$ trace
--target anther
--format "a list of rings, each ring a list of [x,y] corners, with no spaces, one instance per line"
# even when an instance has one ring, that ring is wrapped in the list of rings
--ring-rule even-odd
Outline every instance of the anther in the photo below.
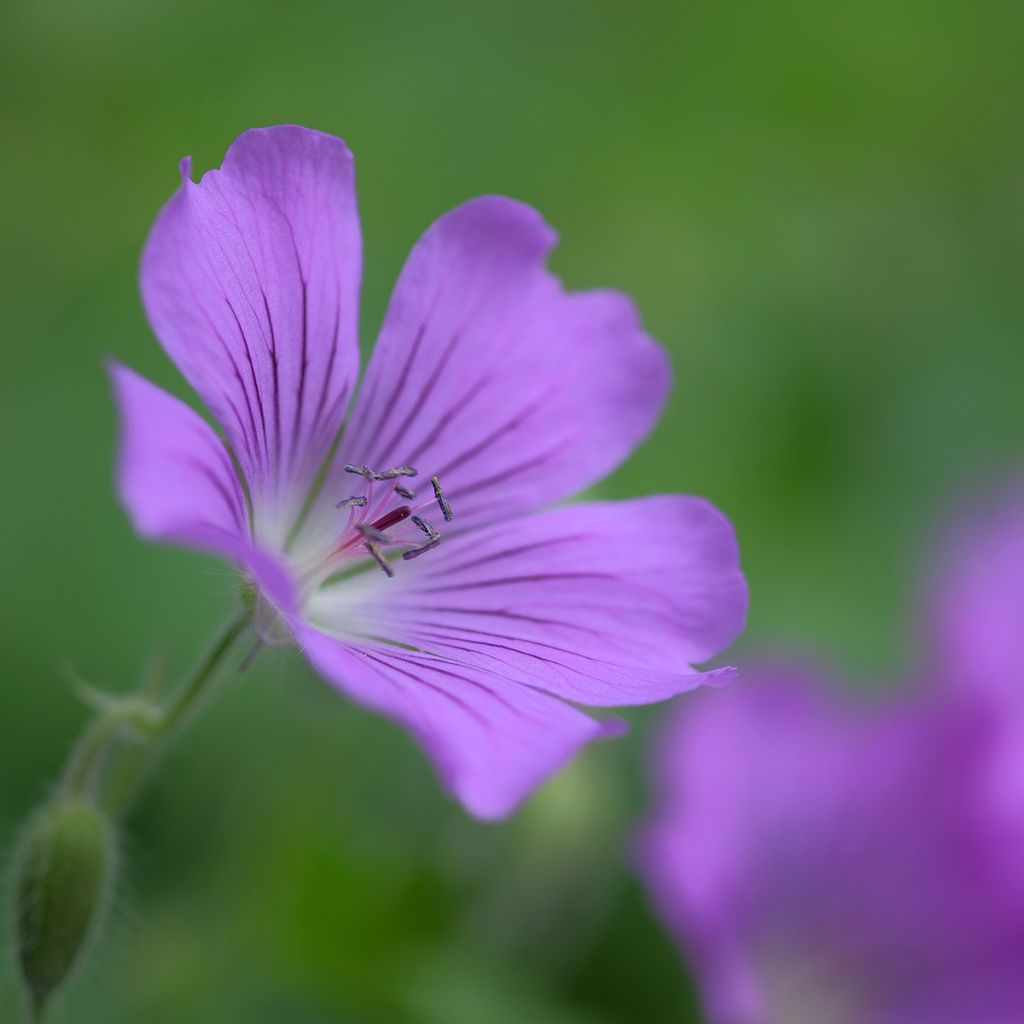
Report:
[[[366,465],[346,464],[344,468],[346,472],[361,476],[372,481],[392,480],[401,477],[414,477],[418,474],[414,467],[403,465],[392,467],[382,471],[377,471]]]
[[[433,540],[441,536],[430,524],[420,517],[416,515],[411,515],[411,521],[427,535],[428,539]]]
[[[338,501],[335,507],[339,509],[348,508],[363,507],[367,505],[368,498],[361,496],[354,496]]]
[[[394,571],[383,555],[380,547],[374,540],[366,540],[365,545],[366,549],[373,558],[381,570],[390,578],[394,578]]]
[[[451,506],[446,497],[437,475],[431,477],[431,482],[434,492],[435,497],[441,510],[443,517],[446,522],[450,522],[453,518],[453,514]]]
[[[415,499],[415,492],[409,488],[401,484],[396,484],[394,488],[395,492],[403,498],[410,501]]]
[[[412,560],[427,552],[432,550],[438,546],[441,542],[441,534],[435,534],[435,536],[424,544],[413,549],[403,552],[402,556],[403,560]]]

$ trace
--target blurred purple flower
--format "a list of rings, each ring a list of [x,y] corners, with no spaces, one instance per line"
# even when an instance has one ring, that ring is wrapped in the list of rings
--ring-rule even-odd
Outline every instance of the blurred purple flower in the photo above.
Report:
[[[719,1024],[1009,1024],[1024,1020],[1024,602],[1024,501],[1017,500],[972,523],[927,604],[933,656],[920,682],[898,698],[870,701],[838,696],[814,671],[773,668],[744,674],[743,686],[680,710],[663,737],[656,760],[656,807],[639,843],[639,862],[658,910],[693,968],[709,1021]]]
[[[724,676],[691,669],[726,647],[742,629],[747,599],[733,532],[724,516],[702,500],[675,495],[536,511],[585,487],[612,470],[653,427],[670,387],[665,352],[644,333],[631,301],[614,291],[567,294],[543,265],[556,237],[534,209],[500,196],[475,199],[444,216],[416,243],[397,284],[375,349],[355,400],[361,247],[351,154],[340,139],[293,126],[247,131],[231,146],[221,167],[193,183],[185,160],[182,185],[162,211],[147,242],[141,269],[142,298],[158,339],[222,426],[227,444],[184,404],[120,365],[112,369],[122,421],[119,485],[122,499],[141,535],[207,550],[239,563],[254,586],[259,626],[266,640],[294,639],[318,671],[350,697],[401,722],[425,747],[446,784],[476,816],[500,817],[587,741],[615,730],[572,707],[647,704]]]

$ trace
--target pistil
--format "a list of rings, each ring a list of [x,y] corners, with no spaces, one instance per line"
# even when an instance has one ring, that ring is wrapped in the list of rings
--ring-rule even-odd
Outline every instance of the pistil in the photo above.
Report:
[[[443,519],[450,522],[453,517],[451,506],[437,476],[430,477],[431,498],[417,503],[415,493],[403,480],[418,476],[416,468],[408,465],[395,466],[379,471],[367,465],[345,464],[345,472],[362,478],[365,493],[339,499],[335,507],[348,512],[348,519],[334,547],[317,563],[308,578],[322,578],[338,570],[362,549],[388,577],[394,577],[394,570],[387,557],[388,550],[403,546],[402,559],[412,560],[436,548],[441,543],[441,534],[423,517],[432,509],[439,510]],[[405,530],[395,530],[408,519],[424,535],[418,542]]]

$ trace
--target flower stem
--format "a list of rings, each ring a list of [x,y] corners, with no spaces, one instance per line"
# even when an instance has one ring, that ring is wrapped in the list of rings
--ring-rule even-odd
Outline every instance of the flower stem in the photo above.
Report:
[[[107,699],[72,751],[61,784],[66,793],[100,801],[115,815],[123,813],[149,768],[169,741],[183,728],[212,690],[229,655],[248,631],[252,615],[247,610],[231,621],[216,637],[207,653],[175,692],[162,705],[143,695]],[[124,738],[131,742],[131,750],[117,749]]]
[[[128,724],[130,719],[127,709],[114,704],[91,721],[73,750],[66,766],[62,786],[69,795],[92,797],[95,793],[104,762],[112,745],[116,740],[122,726]]]
[[[161,739],[168,740],[179,729],[196,710],[208,694],[224,661],[235,645],[246,634],[252,615],[246,610],[224,628],[193,675],[172,697],[162,712],[157,732]]]

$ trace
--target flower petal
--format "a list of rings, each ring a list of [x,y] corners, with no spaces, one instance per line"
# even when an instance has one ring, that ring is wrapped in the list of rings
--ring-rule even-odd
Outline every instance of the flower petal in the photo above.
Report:
[[[197,185],[188,178],[188,161],[183,162],[183,184],[161,212],[147,242],[140,273],[143,298],[153,328],[165,349],[220,421],[236,451],[253,496],[257,535],[277,543],[283,542],[338,431],[358,368],[357,327],[361,250],[352,157],[342,140],[296,126],[249,130],[232,143],[219,170],[208,171]]]
[[[247,514],[244,498],[227,450],[212,429],[188,406],[125,366],[114,364],[109,368],[122,422],[118,477],[119,493],[139,533],[146,538],[187,543],[199,533],[240,538],[248,535]]]
[[[732,526],[720,512],[703,500],[679,496],[659,496],[630,501],[573,505],[449,538],[425,557],[398,564],[394,580],[371,572],[326,588],[310,602],[308,613],[311,623],[337,636],[380,637],[457,662],[501,673],[505,692],[521,687],[537,688],[576,702],[601,706],[641,704],[661,700],[705,682],[721,681],[722,673],[696,674],[689,666],[709,659],[729,644],[743,628],[748,598]]]
[[[951,671],[954,683],[982,693],[996,689],[1024,696],[1021,683],[1024,678],[1024,488],[1019,487],[993,501],[989,499],[966,516],[948,546],[951,555],[943,569],[942,578],[929,594],[934,638],[940,664]],[[1005,699],[996,693],[997,702]]]
[[[130,369],[115,363],[109,368],[121,419],[121,432],[118,471],[118,493],[138,533],[148,539],[174,543],[222,556],[243,566],[256,577],[265,593],[279,606],[289,610],[293,605],[292,586],[276,560],[254,547],[249,538],[248,515],[239,482],[227,451],[215,433],[192,409]]]
[[[1024,488],[1018,480],[1003,491],[972,502],[947,545],[948,556],[927,599],[932,635],[932,674],[947,685],[957,719],[984,734],[985,765],[979,787],[983,788],[987,820],[1000,834],[999,847],[1008,852],[1008,874],[1013,874],[1024,897],[1024,874],[1020,873],[1016,852],[1024,846],[1024,682]]]
[[[718,1021],[1009,1021],[1015,1019],[1024,985],[1018,855],[1011,874],[997,869],[1018,846],[994,830],[978,781],[985,768],[985,740],[947,706],[941,690],[870,702],[830,684],[810,667],[753,666],[738,687],[689,702],[670,720],[654,761],[654,810],[637,843],[637,859],[657,912],[676,938],[704,996],[706,1019]]]
[[[347,644],[310,628],[301,628],[296,636],[315,668],[351,698],[398,721],[414,735],[431,758],[445,786],[461,801],[468,811],[481,819],[496,819],[508,815],[531,790],[564,765],[586,741],[621,730],[618,722],[596,722],[568,705],[529,688],[514,686],[498,672],[462,665],[382,644]]]
[[[664,351],[645,334],[633,305],[624,295],[605,291],[568,294],[543,264],[557,237],[536,211],[514,200],[490,196],[471,201],[440,218],[416,244],[402,272],[339,451],[339,461],[381,468],[405,463],[417,467],[423,477],[438,474],[451,500],[458,529],[540,507],[574,492],[604,476],[651,430],[669,390],[670,374]],[[338,479],[326,490],[322,511],[327,512],[345,485]]]

